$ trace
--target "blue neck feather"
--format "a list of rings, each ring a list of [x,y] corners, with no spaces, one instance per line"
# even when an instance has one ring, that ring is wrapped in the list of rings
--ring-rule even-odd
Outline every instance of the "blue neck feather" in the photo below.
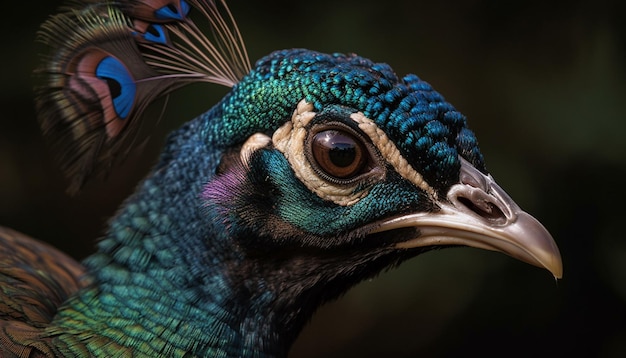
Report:
[[[221,108],[217,106],[204,116],[188,123],[170,137],[161,158],[154,171],[127,202],[122,210],[112,222],[108,234],[98,245],[98,252],[85,261],[94,284],[69,301],[69,309],[61,310],[53,324],[69,334],[76,328],[83,334],[92,330],[93,335],[108,337],[123,345],[132,345],[132,337],[149,343],[159,337],[170,345],[165,349],[174,355],[189,350],[201,356],[265,356],[260,353],[263,337],[244,336],[244,332],[264,332],[269,328],[253,327],[266,324],[266,320],[259,318],[265,297],[246,297],[246,287],[235,287],[224,267],[239,265],[244,258],[203,212],[201,196],[203,185],[213,177],[221,152],[204,135],[213,120],[219,120]],[[157,356],[161,347],[157,345],[133,349],[149,356]],[[251,310],[237,312],[236,307],[248,307],[249,303],[237,305],[237,301],[256,300]]]

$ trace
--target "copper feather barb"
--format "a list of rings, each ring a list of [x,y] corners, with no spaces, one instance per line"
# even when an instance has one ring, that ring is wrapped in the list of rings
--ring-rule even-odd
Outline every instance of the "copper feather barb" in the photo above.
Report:
[[[209,82],[231,87],[250,71],[250,63],[238,29],[225,3],[202,0],[190,1],[130,1],[124,2],[76,1],[48,20],[39,33],[39,40],[51,48],[52,52],[43,58],[43,66],[38,70],[39,84],[36,88],[36,103],[43,132],[53,144],[63,170],[71,182],[69,191],[75,194],[89,177],[108,171],[113,164],[127,155],[147,131],[140,131],[141,127],[154,125],[155,120],[148,122],[141,114],[155,100],[186,84],[197,82]],[[192,7],[196,13],[190,15]]]

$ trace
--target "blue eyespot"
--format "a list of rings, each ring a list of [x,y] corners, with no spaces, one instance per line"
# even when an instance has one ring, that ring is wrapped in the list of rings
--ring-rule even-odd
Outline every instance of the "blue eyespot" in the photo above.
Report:
[[[101,79],[107,82],[112,99],[115,112],[122,119],[126,119],[132,109],[136,94],[136,83],[125,65],[117,59],[111,56],[103,58],[97,66],[96,71],[96,76]]]
[[[151,24],[148,28],[144,34],[140,34],[144,40],[154,43],[167,44],[167,37],[165,28],[161,25]]]

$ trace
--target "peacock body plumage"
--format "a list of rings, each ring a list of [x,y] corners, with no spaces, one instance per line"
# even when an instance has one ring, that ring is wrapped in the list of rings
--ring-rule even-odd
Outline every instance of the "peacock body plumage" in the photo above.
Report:
[[[224,3],[204,0],[154,1],[79,1],[72,1],[44,24],[39,38],[53,49],[38,72],[43,82],[36,90],[42,129],[56,147],[61,165],[71,182],[70,191],[76,192],[90,177],[105,173],[132,150],[154,123],[140,116],[153,101],[191,82],[211,82],[233,87],[217,105],[171,134],[154,169],[120,208],[94,253],[81,264],[50,247],[4,228],[0,235],[2,241],[0,351],[6,357],[116,357],[283,357],[316,308],[384,269],[432,249],[462,245],[500,251],[561,276],[561,260],[556,244],[540,223],[518,207],[487,172],[475,135],[467,128],[466,118],[416,75],[398,77],[390,67],[352,54],[325,54],[303,49],[278,50],[250,65],[238,31]]]

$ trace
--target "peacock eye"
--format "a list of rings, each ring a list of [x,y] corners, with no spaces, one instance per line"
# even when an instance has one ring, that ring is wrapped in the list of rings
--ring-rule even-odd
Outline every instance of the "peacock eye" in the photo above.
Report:
[[[333,178],[342,180],[349,179],[363,173],[368,163],[369,154],[361,140],[346,132],[334,129],[327,129],[319,132],[312,137],[311,144],[311,154],[317,165],[324,173]]]

